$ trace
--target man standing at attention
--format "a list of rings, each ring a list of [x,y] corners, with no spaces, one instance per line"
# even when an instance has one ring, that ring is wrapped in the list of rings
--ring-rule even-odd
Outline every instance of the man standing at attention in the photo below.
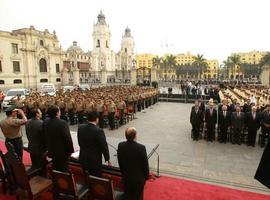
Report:
[[[23,152],[22,130],[21,127],[22,125],[26,124],[27,120],[27,119],[23,111],[24,110],[18,109],[17,110],[15,105],[13,105],[11,106],[5,110],[7,116],[6,119],[2,120],[0,123],[0,127],[5,137],[5,143],[6,143],[10,142],[13,146],[15,151],[18,156],[19,159],[22,160]],[[17,117],[18,113],[20,115],[21,119],[18,119]]]
[[[102,163],[102,156],[103,154],[105,161],[109,164],[107,165],[111,166],[109,151],[108,146],[105,135],[103,129],[99,128],[97,125],[99,120],[97,112],[89,112],[91,113],[87,113],[87,123],[83,124],[78,127],[78,143],[80,147],[79,163],[81,164],[84,170],[87,170],[90,175],[101,177]]]
[[[48,152],[48,156],[52,158],[53,168],[55,170],[64,172],[68,171],[68,160],[70,156],[74,151],[73,144],[68,124],[65,121],[60,119],[61,114],[60,109],[60,108],[54,105],[53,105],[48,108],[48,109],[47,113],[49,117],[43,123],[43,130],[46,140],[46,145]]]
[[[29,120],[26,124],[26,133],[28,141],[28,150],[30,153],[32,164],[31,169],[36,169],[40,168],[44,170],[45,170],[45,150],[46,152],[45,145],[45,139],[43,134],[42,127],[43,121],[41,120],[42,116],[42,112],[38,109],[35,108],[30,111],[31,113],[32,119]]]
[[[134,127],[126,128],[125,134],[127,141],[119,143],[118,148],[118,161],[121,173],[122,173],[123,181],[125,188],[124,195],[124,199],[133,200],[143,200],[143,194],[145,181],[149,178],[149,167],[147,155],[145,146],[136,142],[137,135],[137,131]]]

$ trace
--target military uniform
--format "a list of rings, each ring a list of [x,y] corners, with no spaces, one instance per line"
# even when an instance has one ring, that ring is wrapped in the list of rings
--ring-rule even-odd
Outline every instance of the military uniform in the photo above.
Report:
[[[113,101],[110,101],[108,105],[107,104],[108,115],[109,125],[111,130],[113,130],[115,127],[115,118],[114,114],[115,116],[116,107]]]
[[[99,127],[103,129],[104,127],[104,118],[103,114],[104,110],[104,103],[102,101],[98,101],[96,105],[96,110],[99,114]]]
[[[12,144],[16,153],[21,160],[22,160],[23,150],[22,131],[22,125],[26,124],[27,120],[26,118],[21,119],[15,118],[11,117],[13,116],[8,116],[8,117],[0,122],[0,127],[5,137],[5,143],[7,144],[8,142]],[[15,105],[14,105],[4,110],[7,112],[11,112],[15,109]]]

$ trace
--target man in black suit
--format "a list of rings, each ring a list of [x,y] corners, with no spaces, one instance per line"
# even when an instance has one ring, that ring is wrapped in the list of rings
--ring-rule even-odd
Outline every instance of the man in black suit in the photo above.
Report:
[[[265,140],[268,134],[268,141],[270,137],[270,105],[269,103],[266,107],[266,109],[262,112],[261,125],[262,138],[261,139],[261,147],[264,147],[265,145]]]
[[[238,143],[236,144],[241,145],[241,140],[240,142],[241,134],[241,133],[244,127],[245,117],[245,116],[243,112],[241,112],[241,108],[239,104],[236,104],[235,108],[236,110],[236,112],[233,112],[231,116],[231,124],[233,132],[233,137],[232,144]]]
[[[231,115],[230,117],[230,111],[229,113],[227,105],[223,105],[222,108],[222,109],[219,113],[219,121],[218,121],[220,132],[220,142],[222,143],[226,143],[227,141],[227,137],[228,129],[230,125],[231,119],[230,120]]]
[[[53,105],[48,108],[48,109],[47,113],[49,117],[43,123],[43,130],[46,140],[46,145],[48,152],[48,156],[52,158],[53,168],[54,170],[61,171],[65,172],[68,171],[68,160],[70,156],[74,151],[73,144],[68,124],[64,120],[60,119],[61,113],[59,107]]]
[[[200,111],[199,102],[197,99],[195,102],[195,105],[192,107],[190,117],[190,122],[192,126],[192,134],[193,140],[196,140],[196,142],[199,138],[200,128],[203,122],[203,112],[201,109]]]
[[[260,116],[258,112],[257,114],[257,108],[256,106],[252,106],[251,111],[246,114],[246,124],[248,128],[248,146],[251,146],[255,147],[256,138],[258,129],[260,128]]]
[[[210,100],[208,104],[209,108],[206,111],[205,115],[205,119],[207,130],[207,140],[213,142],[215,139],[215,129],[217,121],[217,112],[215,108],[214,110],[214,105],[213,101]]]
[[[257,180],[270,189],[270,171],[269,173],[270,165],[270,158],[269,160],[270,154],[270,143],[269,141],[265,149],[264,150],[263,154],[261,158],[260,162],[255,175],[255,179]]]
[[[137,132],[135,128],[131,127],[126,129],[125,134],[127,141],[119,143],[118,148],[118,154],[117,154],[120,170],[122,174],[124,186],[125,186],[124,197],[125,200],[143,200],[143,194],[145,181],[149,178],[149,167],[147,155],[145,146],[136,142]]]
[[[110,157],[105,135],[103,130],[97,126],[99,118],[98,117],[98,113],[96,112],[91,112],[87,113],[87,119],[89,121],[85,124],[80,125],[78,128],[78,143],[80,147],[80,150],[79,161],[83,168],[88,171],[89,174],[95,176],[101,176],[102,164],[102,156],[103,154],[105,161],[108,162],[109,167],[111,165],[110,161]]]
[[[42,127],[43,121],[41,120],[42,114],[42,112],[38,109],[35,108],[30,111],[33,118],[29,120],[26,124],[25,129],[26,127],[26,133],[28,141],[28,150],[30,153],[32,164],[31,168],[34,169],[40,168],[45,171],[45,154],[46,150],[45,145],[45,138],[43,134]]]

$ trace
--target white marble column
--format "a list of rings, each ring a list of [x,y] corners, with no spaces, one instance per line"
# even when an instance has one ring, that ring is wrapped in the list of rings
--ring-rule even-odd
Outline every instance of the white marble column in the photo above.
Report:
[[[101,72],[101,84],[102,84],[106,85],[107,83],[107,74],[106,70],[103,69]]]
[[[62,84],[64,85],[68,85],[69,81],[69,76],[68,69],[66,68],[64,68],[62,75]]]
[[[137,74],[136,69],[131,69],[131,85],[137,85]]]
[[[80,80],[79,69],[77,68],[75,68],[73,72],[73,84],[77,86],[80,84]]]

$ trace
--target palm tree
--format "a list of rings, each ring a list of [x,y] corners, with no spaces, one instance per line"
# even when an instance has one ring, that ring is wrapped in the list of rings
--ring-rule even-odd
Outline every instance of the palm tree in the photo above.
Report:
[[[198,69],[198,78],[201,78],[201,74],[207,69],[208,65],[205,58],[203,58],[203,54],[198,54],[198,55],[193,57],[194,61],[192,64],[192,65],[197,67]]]
[[[265,56],[263,56],[260,62],[261,67],[262,66],[266,65],[270,65],[270,52],[267,52]]]
[[[157,56],[153,58],[152,61],[154,67],[159,68],[161,66],[162,62],[162,58],[158,56]]]
[[[233,79],[235,79],[235,72],[234,74],[236,66],[241,64],[240,60],[240,56],[236,54],[231,56],[230,55],[229,59],[232,65],[232,69]],[[239,75],[238,73],[238,77],[239,79]]]
[[[228,80],[229,78],[229,70],[232,65],[232,62],[231,64],[229,57],[227,60],[223,61],[223,63],[226,69],[226,76]]]
[[[158,56],[157,56],[152,59],[153,68],[154,66],[157,70],[158,68],[159,76],[158,78],[160,79],[162,75],[162,69],[161,71],[162,63],[162,58]]]

